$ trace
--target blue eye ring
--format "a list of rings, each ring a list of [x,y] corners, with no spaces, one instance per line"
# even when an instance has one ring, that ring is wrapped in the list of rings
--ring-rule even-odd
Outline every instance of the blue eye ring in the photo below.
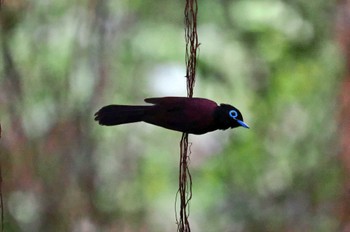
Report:
[[[236,119],[238,115],[237,111],[236,110],[232,110],[230,111],[229,112],[229,116],[233,118],[234,119]]]

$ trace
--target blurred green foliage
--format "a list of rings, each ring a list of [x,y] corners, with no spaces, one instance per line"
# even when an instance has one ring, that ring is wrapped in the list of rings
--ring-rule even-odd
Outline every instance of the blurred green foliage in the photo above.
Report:
[[[113,103],[128,104],[140,104],[146,96],[185,95],[185,50],[183,18],[184,3],[180,1],[103,0],[99,1],[42,1],[18,0],[10,2],[6,2],[1,12],[0,111],[3,136],[0,142],[4,180],[6,218],[5,231],[176,231],[174,201],[177,190],[180,134],[140,123],[112,128],[98,126],[93,120],[93,113],[104,105]],[[200,45],[198,72],[194,95],[238,106],[251,130],[218,131],[204,136],[191,136],[191,169],[193,181],[193,195],[190,218],[192,231],[260,232],[265,231],[336,231],[339,225],[337,210],[342,183],[342,170],[336,156],[336,99],[343,64],[333,39],[332,28],[335,1],[298,1],[264,0],[259,1],[199,0],[198,30]]]

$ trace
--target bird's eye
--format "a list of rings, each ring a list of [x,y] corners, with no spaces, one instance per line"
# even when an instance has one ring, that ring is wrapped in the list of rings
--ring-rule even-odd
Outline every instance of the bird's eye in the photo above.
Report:
[[[229,116],[233,118],[233,119],[237,119],[235,118],[239,115],[238,114],[236,110],[233,110],[229,111]]]

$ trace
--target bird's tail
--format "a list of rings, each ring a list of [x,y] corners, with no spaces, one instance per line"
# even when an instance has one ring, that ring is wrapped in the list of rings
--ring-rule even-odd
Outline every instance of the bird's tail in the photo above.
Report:
[[[100,125],[105,125],[109,126],[122,124],[142,121],[147,111],[151,106],[137,106],[117,105],[107,105],[109,106],[105,106],[95,113],[95,120],[99,122]]]

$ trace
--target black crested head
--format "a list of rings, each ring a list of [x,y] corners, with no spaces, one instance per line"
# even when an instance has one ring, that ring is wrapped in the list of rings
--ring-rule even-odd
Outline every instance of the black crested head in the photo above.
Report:
[[[218,125],[219,129],[223,129],[233,128],[241,126],[246,128],[250,127],[243,121],[243,117],[240,111],[236,108],[230,105],[226,104],[220,104],[217,108],[214,115],[216,121]]]

